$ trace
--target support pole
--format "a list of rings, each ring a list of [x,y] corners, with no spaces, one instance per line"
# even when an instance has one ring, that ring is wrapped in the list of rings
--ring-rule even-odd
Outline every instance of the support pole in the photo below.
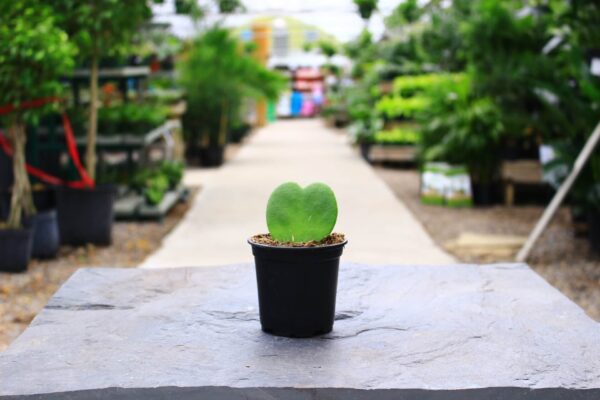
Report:
[[[527,259],[535,243],[539,238],[549,223],[569,191],[581,171],[584,167],[597,144],[600,140],[600,122],[598,124],[579,155],[576,160],[572,170],[567,178],[562,184],[549,205],[546,209],[525,243],[516,256],[516,262],[525,262]]]

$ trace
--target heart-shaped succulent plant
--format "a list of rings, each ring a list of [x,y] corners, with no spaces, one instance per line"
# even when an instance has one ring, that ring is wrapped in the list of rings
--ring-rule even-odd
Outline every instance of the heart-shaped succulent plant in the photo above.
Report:
[[[293,182],[288,182],[277,187],[270,196],[267,207],[267,223],[269,231],[273,239],[283,242],[301,242],[320,241],[331,233],[336,223],[338,210],[335,195],[330,187],[322,183],[314,183],[304,188]]]

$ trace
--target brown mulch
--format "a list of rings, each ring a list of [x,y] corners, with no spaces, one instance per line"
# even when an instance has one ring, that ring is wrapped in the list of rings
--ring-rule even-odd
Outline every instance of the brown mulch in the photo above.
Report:
[[[139,264],[160,245],[163,237],[171,231],[183,217],[192,203],[198,190],[194,190],[186,203],[177,204],[162,222],[116,222],[113,231],[113,245],[109,247],[97,247],[91,246],[75,248],[71,247],[61,247],[58,257],[52,260],[33,260],[30,264],[27,272],[22,274],[14,274],[0,273],[0,353],[23,331],[61,285],[80,267],[135,267]]]
[[[319,241],[299,242],[284,242],[273,239],[270,234],[258,234],[251,237],[250,241],[254,243],[268,246],[279,247],[294,247],[298,248],[315,247],[334,245],[343,243],[346,239],[344,234],[338,233],[332,233],[323,239]]]
[[[407,206],[421,223],[440,247],[464,232],[485,234],[528,235],[544,211],[544,207],[535,205],[508,207],[500,205],[484,208],[456,209],[438,206],[422,205],[419,200],[419,174],[415,171],[376,167],[375,171]],[[551,284],[584,309],[589,316],[600,322],[600,258],[591,253],[587,238],[575,236],[569,210],[565,207],[560,210],[534,247],[528,262],[531,267]],[[503,259],[493,255],[474,255],[449,250],[460,262],[483,263],[512,261],[512,259]]]

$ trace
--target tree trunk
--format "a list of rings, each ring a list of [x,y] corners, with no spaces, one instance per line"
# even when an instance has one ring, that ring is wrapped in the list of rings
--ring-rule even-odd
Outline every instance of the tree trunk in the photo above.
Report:
[[[90,101],[89,120],[87,136],[86,153],[86,166],[87,172],[91,179],[95,181],[96,161],[97,122],[98,108],[97,110],[98,87],[98,57],[97,52],[93,52],[91,61],[90,88]]]
[[[19,229],[21,225],[23,213],[28,216],[35,214],[35,208],[33,202],[31,186],[26,169],[25,158],[26,133],[24,124],[20,122],[13,122],[9,128],[9,136],[12,143],[13,151],[13,167],[14,183],[12,188],[11,209],[8,221],[8,227],[14,229]]]

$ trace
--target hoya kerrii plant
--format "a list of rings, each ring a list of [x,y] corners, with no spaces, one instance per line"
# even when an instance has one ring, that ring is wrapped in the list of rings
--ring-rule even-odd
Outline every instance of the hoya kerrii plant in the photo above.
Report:
[[[321,241],[331,234],[337,220],[338,211],[336,198],[331,188],[323,183],[314,183],[304,188],[293,182],[289,182],[281,185],[274,190],[269,199],[266,212],[267,224],[271,237],[280,242],[292,242],[296,243],[317,242]]]
[[[337,220],[338,212],[337,200],[332,189],[324,183],[314,183],[303,188],[295,182],[287,182],[277,187],[272,193],[267,204],[266,216],[269,235],[257,235],[249,239],[255,259],[261,325],[264,332],[287,337],[308,337],[330,332],[333,327],[339,261],[346,243],[344,235],[332,233]]]
[[[34,100],[56,97],[61,94],[63,88],[59,81],[60,77],[66,74],[73,66],[73,57],[76,51],[73,45],[69,43],[67,34],[55,25],[55,16],[45,2],[34,0],[0,2],[0,106],[12,106],[13,110],[2,117],[2,125],[7,126],[8,137],[13,151],[13,168],[14,182],[12,190],[11,209],[7,224],[8,228],[19,229],[22,225],[22,215],[30,216],[35,213],[30,182],[26,169],[25,153],[26,139],[26,123],[34,122],[43,113],[48,111],[49,105],[37,108],[24,108],[22,104]]]

